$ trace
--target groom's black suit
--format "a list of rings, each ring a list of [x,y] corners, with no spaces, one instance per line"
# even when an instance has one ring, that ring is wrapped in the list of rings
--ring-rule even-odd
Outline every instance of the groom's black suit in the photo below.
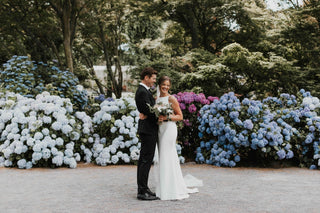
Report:
[[[140,139],[141,143],[140,158],[139,156],[137,175],[138,190],[138,194],[143,194],[147,192],[148,188],[148,179],[150,168],[152,164],[154,156],[155,151],[155,147],[158,139],[158,130],[157,119],[153,113],[151,113],[149,108],[146,104],[154,105],[155,101],[150,91],[148,91],[143,85],[139,85],[135,95],[135,99],[138,110],[140,112],[147,116],[147,118],[143,120],[139,120],[138,125],[138,132]]]

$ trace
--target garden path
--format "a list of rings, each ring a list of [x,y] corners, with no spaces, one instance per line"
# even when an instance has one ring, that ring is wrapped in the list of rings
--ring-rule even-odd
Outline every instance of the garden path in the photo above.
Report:
[[[0,168],[0,212],[28,212],[37,213],[54,212],[58,213],[71,212],[119,212],[123,213],[164,212],[279,212],[320,212],[320,206],[320,171],[297,168],[268,169],[262,168],[220,168],[208,165],[196,165],[192,163],[182,164],[182,170],[185,175],[189,173],[204,181],[204,186],[199,188],[200,192],[196,194],[191,194],[189,199],[178,201],[140,201],[136,199],[136,166],[110,166],[104,167],[92,165],[81,164],[75,169],[62,168],[52,169],[35,168],[28,170],[5,168]],[[154,190],[154,178],[151,172],[150,177],[150,187]]]

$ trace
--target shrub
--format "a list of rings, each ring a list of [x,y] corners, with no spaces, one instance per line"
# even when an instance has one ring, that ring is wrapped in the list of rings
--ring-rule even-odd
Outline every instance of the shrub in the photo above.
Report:
[[[44,92],[36,96],[35,99],[31,98],[27,98],[17,94],[8,92],[0,94],[0,129],[1,133],[0,144],[0,166],[17,166],[20,168],[43,167],[57,167],[65,165],[75,169],[77,162],[85,155],[80,148],[81,145],[87,145],[89,136],[92,134],[92,125],[91,118],[83,112],[73,112],[72,104],[69,99],[62,98],[58,96],[51,96],[48,92]]]
[[[177,99],[183,114],[183,121],[177,122],[178,130],[178,140],[182,146],[182,155],[190,160],[195,158],[195,151],[198,144],[199,137],[198,139],[198,129],[194,127],[199,126],[198,118],[201,107],[207,104],[210,104],[214,100],[219,98],[209,96],[207,99],[203,93],[197,94],[190,92],[180,92],[174,95]]]
[[[41,62],[30,61],[27,56],[13,56],[7,63],[3,64],[3,70],[0,70],[0,83],[1,87],[9,91],[22,95],[26,97],[33,98],[37,95],[47,90],[51,95],[57,95],[63,98],[69,98],[76,109],[83,109],[88,103],[87,93],[79,83],[79,81],[73,73],[66,71],[62,71],[57,67],[52,64],[48,64]]]
[[[206,163],[218,166],[227,166],[234,167],[242,158],[247,158],[251,152],[255,153],[256,160],[266,161],[292,159],[300,162],[300,166],[310,166],[315,169],[319,163],[319,134],[320,120],[317,115],[317,111],[319,104],[319,99],[313,97],[308,93],[303,90],[297,96],[286,94],[281,94],[280,98],[272,97],[259,101],[245,99],[241,102],[233,93],[229,93],[222,96],[219,101],[215,100],[212,104],[204,106],[200,111],[199,122],[199,136],[201,140],[200,145],[197,149],[196,161],[200,163]]]

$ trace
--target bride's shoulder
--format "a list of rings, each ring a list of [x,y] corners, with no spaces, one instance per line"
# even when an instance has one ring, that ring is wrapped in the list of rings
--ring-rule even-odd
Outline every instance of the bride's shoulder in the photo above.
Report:
[[[170,94],[168,98],[170,102],[176,102],[177,100],[175,96],[171,95]]]

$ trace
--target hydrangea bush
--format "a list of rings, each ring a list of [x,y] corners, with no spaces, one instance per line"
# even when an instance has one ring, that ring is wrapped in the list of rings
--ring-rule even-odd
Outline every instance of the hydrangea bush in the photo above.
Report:
[[[140,150],[141,145],[137,133],[138,123],[139,117],[139,113],[136,108],[135,101],[133,98],[123,98],[119,99],[105,99],[100,105],[100,110],[95,113],[93,119],[94,130],[96,134],[93,147],[93,154],[95,158],[95,163],[99,165],[116,164],[121,164],[136,163],[139,158]],[[181,146],[177,144],[177,151],[179,155],[180,161],[182,164],[185,158],[181,156]]]
[[[284,160],[289,159],[300,162],[300,166],[310,166],[315,169],[319,164],[319,131],[320,124],[317,110],[319,106],[319,99],[311,96],[310,93],[301,90],[297,96],[286,94],[281,94],[280,98],[274,97],[269,97],[261,101],[245,99],[241,101],[232,93],[225,94],[219,100],[215,100],[212,104],[204,106],[200,111],[199,122],[199,136],[201,140],[200,145],[197,149],[196,161],[200,163],[206,163],[218,166],[228,166],[233,167],[242,159],[246,159],[251,152],[255,153],[257,158],[254,160]]]
[[[68,71],[61,71],[58,67],[41,62],[30,61],[27,56],[14,56],[3,65],[3,69],[0,68],[0,86],[5,89],[24,96],[26,97],[33,98],[44,91],[48,91],[52,95],[57,95],[63,98],[69,98],[73,104],[75,108],[82,109],[88,104],[88,100],[87,93],[79,83],[78,78],[72,73]]]
[[[84,156],[80,148],[82,144],[86,145],[88,142],[87,138],[92,134],[92,122],[90,117],[83,112],[79,112],[73,113],[73,106],[69,99],[51,95],[47,92],[41,93],[34,98],[27,98],[18,94],[7,92],[0,94],[0,129],[1,133],[0,144],[0,166],[16,166],[20,168],[43,167],[52,167],[67,166],[74,169],[77,165],[77,161],[81,161],[81,156]]]
[[[198,130],[195,126],[199,126],[198,115],[199,117],[199,112],[202,107],[203,106],[211,103],[218,98],[210,96],[208,98],[202,93],[197,94],[193,92],[180,92],[176,94],[173,94],[177,99],[183,114],[183,120],[178,123],[178,140],[182,146],[182,152],[183,156],[189,159],[195,159],[195,151],[197,146],[199,145]]]

